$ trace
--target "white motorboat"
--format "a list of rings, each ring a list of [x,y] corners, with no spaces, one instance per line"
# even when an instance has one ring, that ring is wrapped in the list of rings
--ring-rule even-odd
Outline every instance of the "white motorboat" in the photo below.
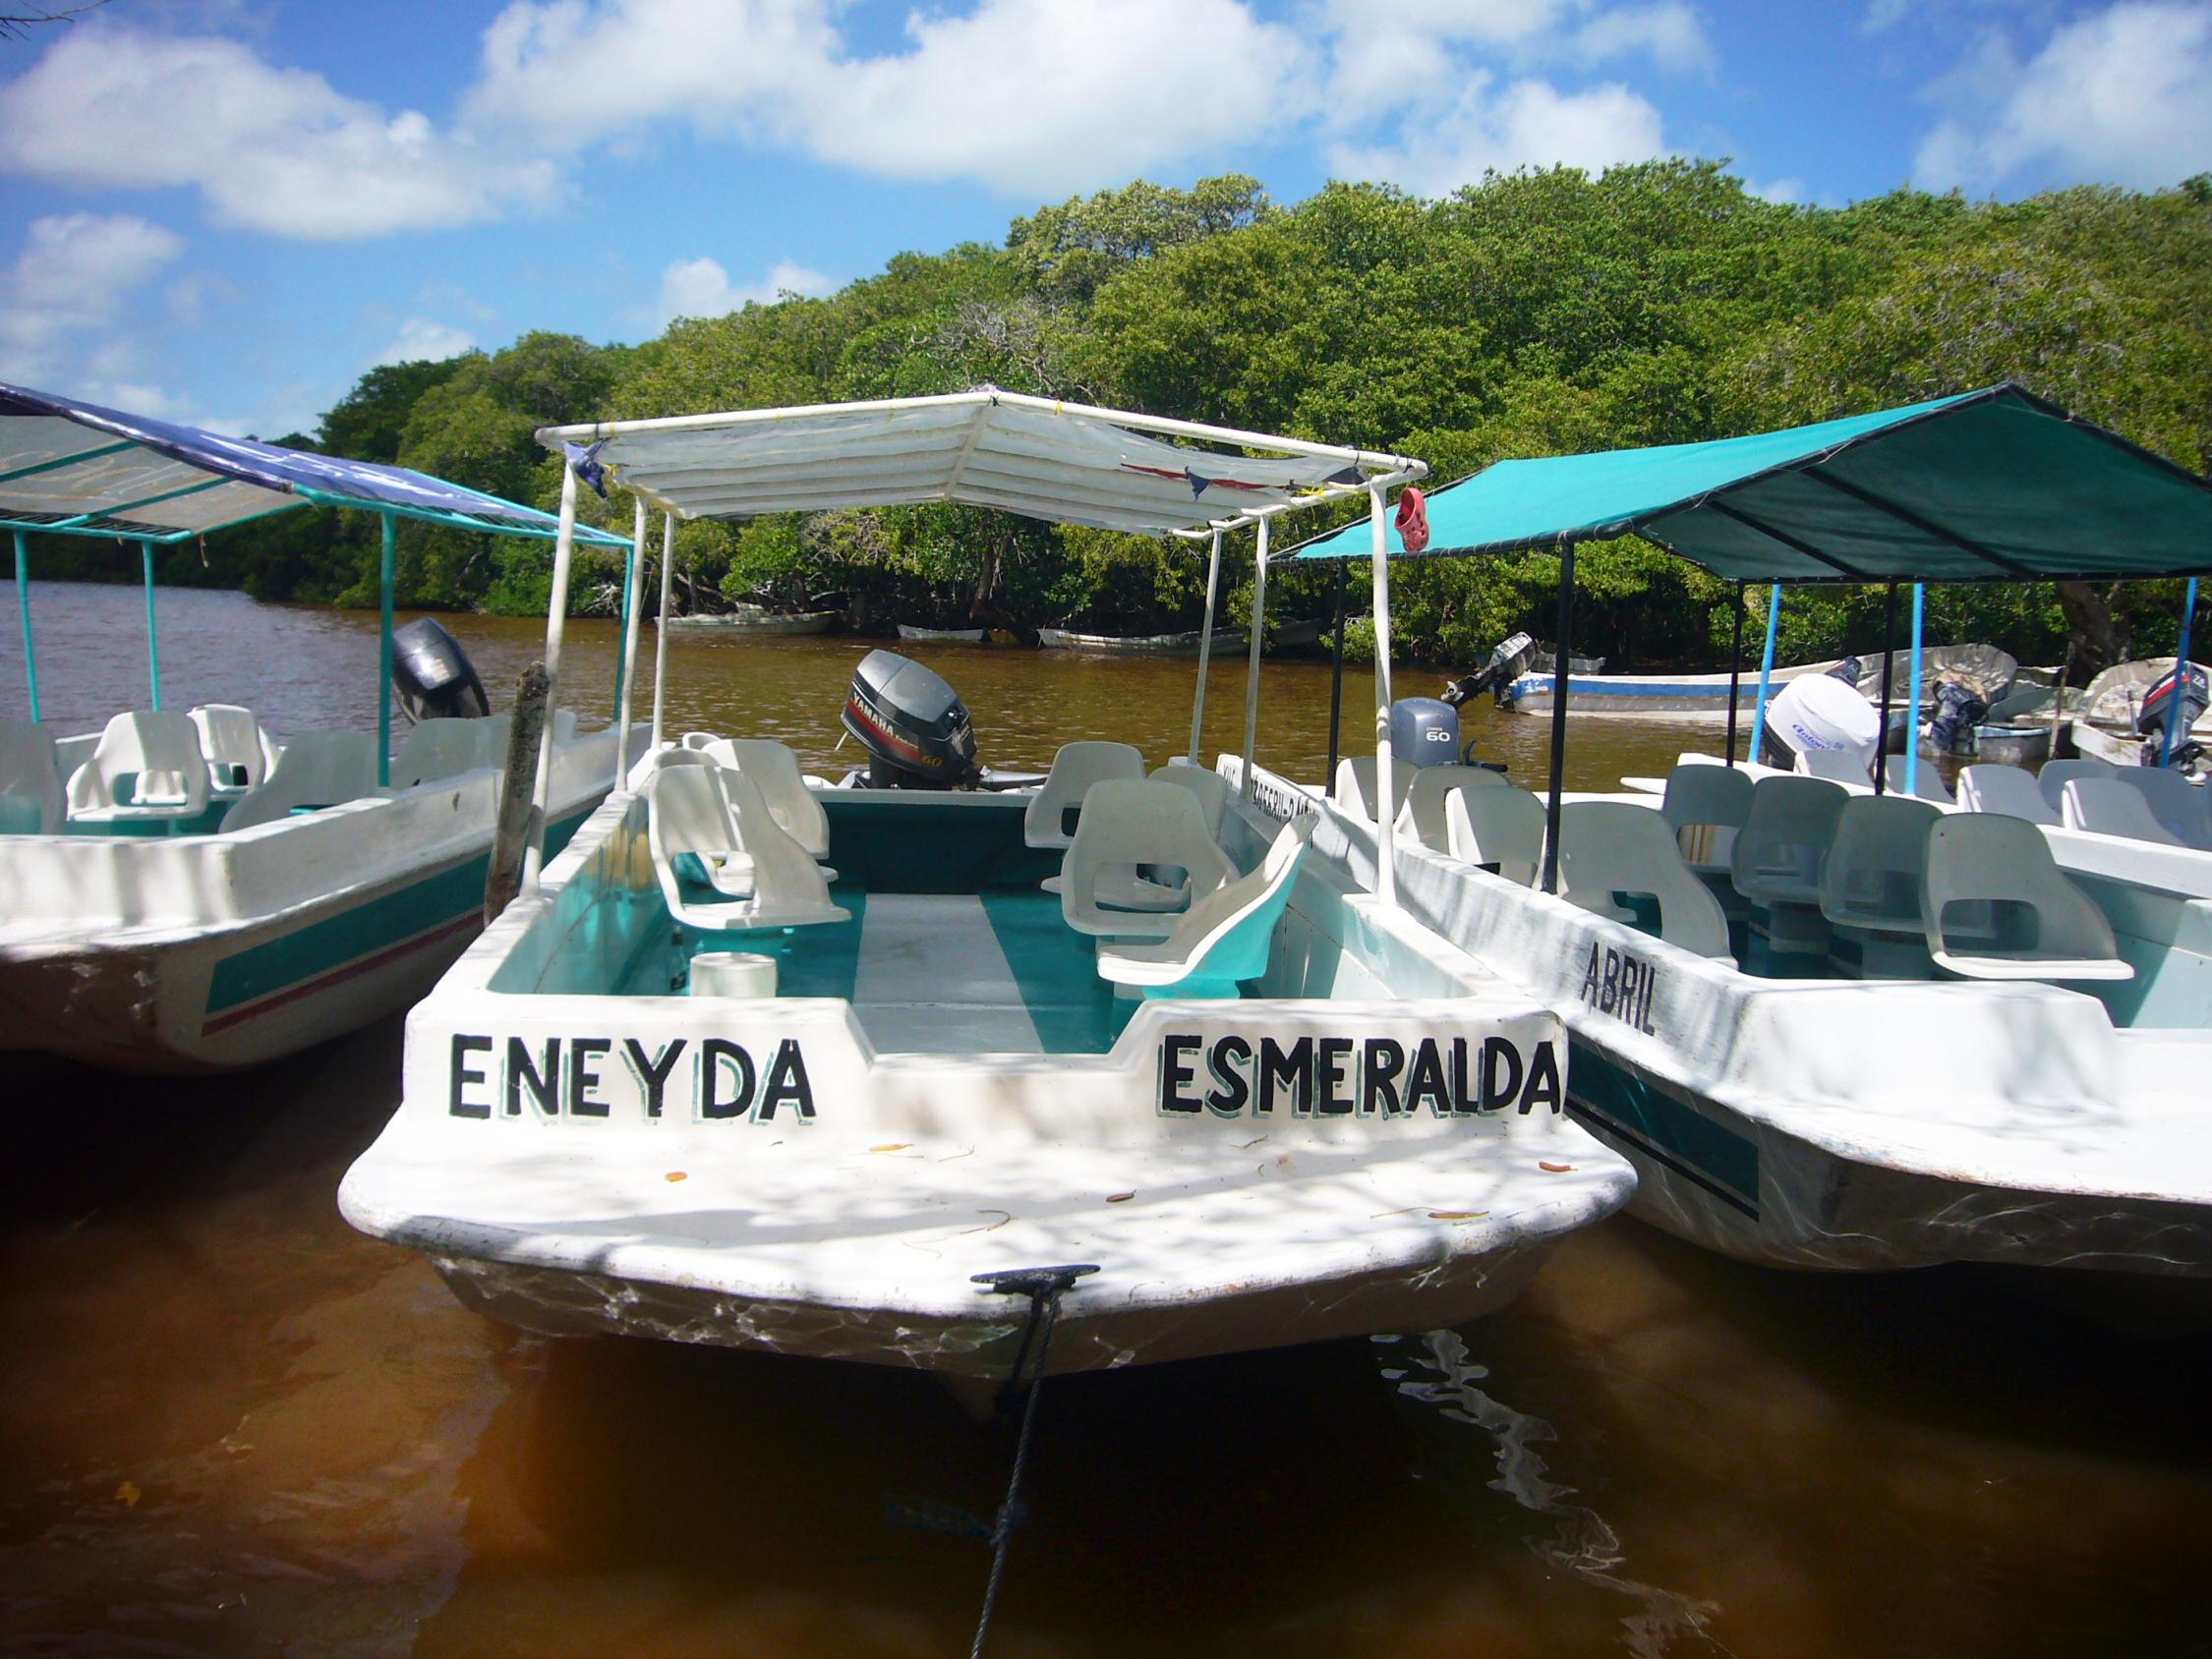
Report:
[[[1086,1370],[1460,1321],[1505,1305],[1557,1239],[1626,1200],[1629,1167],[1565,1116],[1558,1018],[1349,877],[1342,817],[1295,790],[1228,787],[1221,772],[1183,761],[1149,776],[1127,744],[1068,744],[1039,789],[977,790],[974,735],[956,693],[922,665],[882,651],[862,660],[843,719],[869,752],[868,788],[809,783],[780,744],[703,739],[679,753],[655,740],[648,760],[410,1016],[400,1110],[344,1179],[339,1202],[356,1227],[426,1253],[461,1298],[516,1325],[556,1334],[609,1331],[923,1368],[957,1381],[1004,1378],[1025,1349],[1023,1312],[1002,1276],[1067,1270],[1049,1368]],[[1300,505],[1382,490],[1422,469],[1398,458],[985,391],[948,397],[597,426],[615,480],[670,516],[775,510],[787,492],[812,502],[954,498],[1064,521],[1211,537],[1210,519],[1260,524]]]

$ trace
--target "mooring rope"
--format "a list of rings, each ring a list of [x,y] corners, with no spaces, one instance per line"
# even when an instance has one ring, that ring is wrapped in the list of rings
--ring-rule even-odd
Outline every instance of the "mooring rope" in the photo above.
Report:
[[[1099,1271],[1097,1265],[1071,1265],[1058,1267],[1011,1270],[974,1275],[971,1281],[1001,1294],[1026,1294],[1030,1300],[1029,1315],[1001,1400],[1003,1404],[1020,1385],[1033,1338],[1036,1351],[1034,1373],[1030,1378],[1006,1496],[998,1511],[990,1534],[993,1557],[970,1659],[980,1659],[988,1636],[1013,1533],[1019,1516],[1019,1496],[1035,1430],[1039,1402],[1060,1296],[1081,1278]]]

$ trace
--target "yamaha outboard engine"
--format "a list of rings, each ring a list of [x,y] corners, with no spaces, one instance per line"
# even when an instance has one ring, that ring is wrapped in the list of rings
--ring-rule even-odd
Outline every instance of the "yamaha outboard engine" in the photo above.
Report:
[[[1442,700],[1416,697],[1396,700],[1390,708],[1390,736],[1393,759],[1414,769],[1455,763],[1459,760],[1459,721],[1456,708]]]
[[[2146,737],[2163,735],[2167,728],[2178,671],[2170,671],[2152,684],[2145,694],[2134,724],[2137,733]],[[2212,704],[2212,681],[2202,663],[2189,662],[2183,696],[2179,731],[2184,736]]]
[[[868,787],[947,790],[972,785],[980,776],[969,712],[949,683],[921,663],[881,649],[869,652],[855,670],[840,719],[844,729],[859,741],[869,755]]]
[[[476,717],[490,715],[490,704],[477,673],[457,641],[435,618],[423,617],[394,631],[392,681],[402,707],[414,722],[436,717]]]
[[[1938,683],[1935,695],[1936,711],[1929,723],[1929,738],[1942,751],[1954,754],[1968,754],[1976,751],[1975,729],[1988,713],[1988,705],[1976,692],[1961,684],[1948,680]]]

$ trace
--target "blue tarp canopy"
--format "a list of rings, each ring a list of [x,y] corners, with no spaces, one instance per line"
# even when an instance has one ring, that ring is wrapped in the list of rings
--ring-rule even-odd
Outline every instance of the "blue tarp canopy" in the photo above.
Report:
[[[551,539],[557,523],[550,514],[410,470],[284,448],[0,383],[0,528],[171,543],[307,503],[389,513],[480,532]],[[626,547],[628,539],[579,525],[578,540]]]
[[[1501,462],[1428,496],[1429,557],[1553,549],[1567,543],[1637,535],[1724,578],[1762,583],[1919,583],[2139,577],[2212,572],[2212,484],[2011,383],[1924,403],[1789,429],[1700,443]],[[1370,526],[1360,522],[1305,544],[1294,555],[1303,559],[1366,558],[1371,551]],[[1407,556],[1394,524],[1387,534],[1391,557]]]

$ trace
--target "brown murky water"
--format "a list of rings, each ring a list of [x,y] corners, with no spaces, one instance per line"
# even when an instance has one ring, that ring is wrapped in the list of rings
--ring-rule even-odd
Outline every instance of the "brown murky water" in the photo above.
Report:
[[[2105,1654],[2212,1652],[2212,1453],[2203,1389],[2212,1344],[2124,1342],[1965,1273],[1818,1278],[1743,1268],[1619,1220],[1568,1241],[1514,1311],[1470,1329],[1054,1383],[991,1651],[1007,1655]],[[621,1341],[544,1343],[464,1314],[416,1257],[352,1234],[333,1209],[335,1183],[397,1095],[397,1020],[249,1077],[148,1084],[10,1056],[0,1212],[0,1652],[35,1654],[953,1654],[966,1651],[987,1563],[982,1545],[892,1523],[894,1506],[996,1504],[1012,1435],[969,1420],[925,1379],[860,1368]],[[374,718],[374,620],[184,593],[162,597],[165,701],[247,700],[280,730]],[[971,703],[987,761],[1033,765],[1067,735],[1125,736],[1157,760],[1187,737],[1191,663],[1110,662],[922,647]],[[829,765],[836,706],[859,641],[698,642],[672,642],[670,725],[758,724]],[[96,720],[145,687],[135,595],[36,586],[45,714],[65,726]],[[1311,776],[1326,744],[1327,667],[1296,662],[1264,673],[1261,758]],[[1576,728],[1574,783],[1663,767],[1678,736]],[[465,617],[454,626],[490,681],[504,685],[537,646],[529,626]],[[576,701],[604,709],[611,685],[611,628],[570,631]],[[1242,662],[1214,677],[1208,746],[1235,746]],[[1501,719],[1482,747],[1539,771],[1541,723]],[[0,716],[24,713],[20,646],[0,645]]]

